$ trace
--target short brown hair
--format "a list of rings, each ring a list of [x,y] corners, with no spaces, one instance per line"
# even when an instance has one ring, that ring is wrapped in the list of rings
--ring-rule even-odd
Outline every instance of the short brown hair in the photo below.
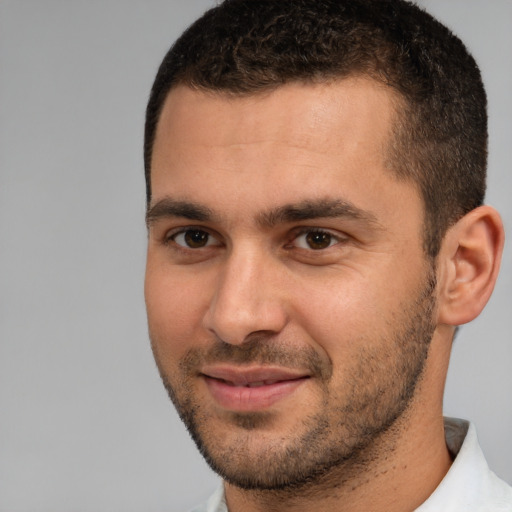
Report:
[[[478,67],[462,42],[448,29],[419,7],[405,0],[227,0],[208,11],[185,31],[165,56],[154,82],[146,113],[144,153],[148,205],[151,198],[151,159],[157,124],[167,95],[174,86],[181,84],[194,88],[238,95],[253,94],[295,81],[318,82],[362,74],[380,81],[398,92],[401,101],[389,154],[392,168],[399,178],[412,180],[419,187],[425,207],[425,252],[432,257],[436,256],[447,228],[469,211],[482,204],[485,193],[487,154],[487,127],[486,96]]]

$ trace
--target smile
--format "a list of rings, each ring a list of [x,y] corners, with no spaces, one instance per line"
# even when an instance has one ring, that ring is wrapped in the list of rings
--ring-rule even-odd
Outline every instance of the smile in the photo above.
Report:
[[[231,385],[237,387],[249,387],[251,388],[258,387],[275,384],[281,381],[271,381],[251,382],[241,386],[228,381],[224,381],[227,385]]]
[[[306,374],[300,374],[286,369],[274,368],[262,368],[244,369],[228,367],[215,367],[205,369],[202,374],[210,394],[218,406],[226,410],[238,412],[252,412],[266,409],[291,395],[311,377]]]

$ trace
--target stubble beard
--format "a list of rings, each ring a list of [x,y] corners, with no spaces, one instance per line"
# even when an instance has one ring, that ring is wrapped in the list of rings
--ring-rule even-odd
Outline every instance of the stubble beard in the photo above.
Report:
[[[423,286],[415,300],[394,315],[392,335],[378,343],[363,343],[340,389],[332,390],[329,385],[333,369],[311,347],[291,350],[290,346],[284,347],[265,337],[257,337],[241,346],[234,346],[219,341],[207,352],[192,348],[180,363],[179,370],[171,383],[154,351],[156,361],[165,387],[180,416],[201,453],[211,468],[227,482],[242,489],[259,491],[296,492],[310,488],[337,486],[354,479],[371,465],[374,460],[382,456],[383,444],[379,442],[385,434],[388,438],[387,450],[392,450],[389,440],[399,437],[399,419],[404,416],[413,400],[417,386],[421,380],[435,326],[433,320],[435,305],[435,271],[431,269]],[[237,429],[236,442],[224,443],[220,433],[210,434],[211,417],[194,396],[192,382],[197,376],[196,368],[204,360],[235,363],[270,363],[299,368],[307,367],[319,385],[322,396],[321,405],[316,413],[305,416],[288,437],[266,437],[266,443],[258,443],[258,450],[251,450],[255,437],[273,422],[273,416],[268,413],[232,413],[225,429]]]

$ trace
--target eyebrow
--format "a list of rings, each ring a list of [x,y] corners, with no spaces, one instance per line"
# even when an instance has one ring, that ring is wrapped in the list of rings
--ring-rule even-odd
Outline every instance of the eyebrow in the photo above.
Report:
[[[375,215],[371,212],[357,207],[349,201],[340,199],[327,199],[307,200],[294,204],[284,205],[263,213],[258,216],[258,223],[263,226],[272,227],[277,224],[309,220],[320,218],[338,218],[342,217],[363,222],[376,227],[381,227]]]
[[[214,217],[212,210],[202,205],[191,202],[177,200],[167,197],[158,201],[147,209],[146,214],[146,224],[148,227],[159,219],[171,217],[179,217],[197,221],[208,221],[213,219]]]
[[[348,200],[324,198],[320,199],[306,200],[300,202],[283,205],[261,213],[257,217],[257,222],[261,227],[271,228],[279,224],[324,218],[346,218],[366,223],[375,227],[382,227],[373,213],[357,207]],[[194,202],[177,200],[169,197],[165,197],[149,207],[146,213],[146,223],[148,227],[161,218],[178,217],[196,221],[205,222],[219,219],[210,208]]]

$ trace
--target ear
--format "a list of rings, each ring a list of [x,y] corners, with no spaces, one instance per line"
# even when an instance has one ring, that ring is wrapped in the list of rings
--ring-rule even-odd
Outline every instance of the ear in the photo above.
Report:
[[[504,231],[501,219],[497,211],[489,206],[481,206],[471,211],[450,228],[444,237],[438,261],[439,304],[438,315],[439,323],[451,325],[459,325],[469,322],[478,316],[486,304],[494,288],[500,265],[504,242]]]

